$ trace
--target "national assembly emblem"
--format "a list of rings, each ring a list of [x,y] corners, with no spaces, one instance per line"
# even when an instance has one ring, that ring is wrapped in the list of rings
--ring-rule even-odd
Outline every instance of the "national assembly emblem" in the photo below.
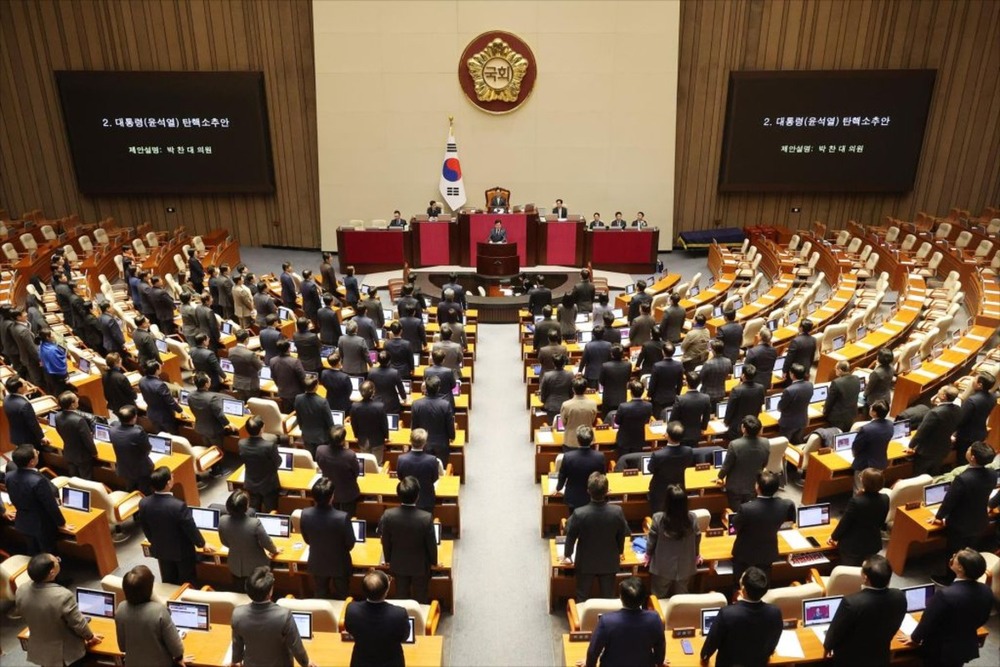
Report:
[[[506,113],[514,110],[530,96],[535,82],[537,66],[530,48],[519,38],[509,33],[495,31],[479,35],[466,47],[459,64],[459,77],[462,88],[469,100],[480,109],[492,113]]]

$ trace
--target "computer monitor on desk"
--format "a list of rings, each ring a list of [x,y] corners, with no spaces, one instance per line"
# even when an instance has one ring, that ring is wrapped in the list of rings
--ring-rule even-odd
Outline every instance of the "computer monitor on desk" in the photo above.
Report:
[[[774,365],[773,372],[777,373],[781,373],[783,370],[786,357],[784,354],[780,356],[776,357],[775,363]]]
[[[701,629],[703,637],[707,637],[713,623],[721,610],[720,608],[706,608],[701,610]]]
[[[834,448],[836,452],[852,451],[853,442],[857,436],[858,432],[854,431],[855,432],[850,432],[836,435],[834,439]]]
[[[94,424],[94,439],[101,442],[110,443],[110,428],[106,424]]]
[[[331,410],[331,415],[333,422],[334,426],[343,426],[345,418],[345,412],[340,410]]]
[[[75,592],[77,604],[81,613],[86,616],[92,617],[109,618],[114,618],[115,608],[116,605],[115,594],[112,592],[79,587]]]
[[[288,538],[291,530],[291,519],[289,515],[265,514],[261,513],[256,516],[260,521],[262,526],[267,534],[272,537]]]
[[[280,458],[278,466],[278,470],[291,471],[293,468],[294,452],[283,448],[279,448],[278,453]]]
[[[294,319],[294,314],[292,310],[286,307],[279,307],[278,311],[279,319],[285,321]]]
[[[832,596],[830,597],[809,599],[803,601],[803,605],[802,618],[804,627],[808,627],[830,625],[844,596]]]
[[[272,379],[271,372],[271,368],[265,366],[260,369],[259,373],[259,377],[261,381],[269,381]]]
[[[218,531],[220,512],[215,509],[196,507],[188,507],[191,511],[194,522],[199,529]]]
[[[245,407],[242,401],[234,399],[223,399],[223,411],[225,415],[235,417],[242,417],[245,413]]]
[[[820,504],[800,506],[797,510],[797,519],[796,524],[798,528],[807,528],[819,526],[825,526],[830,524],[830,503],[820,503]]]
[[[223,371],[227,373],[234,373],[234,367],[231,360],[227,358],[219,359],[220,366]]]
[[[62,505],[70,509],[85,512],[89,512],[91,508],[91,495],[89,491],[75,488],[68,486],[64,486],[61,490]]]
[[[713,467],[718,469],[722,467],[724,463],[727,453],[727,449],[718,449],[713,452]]]
[[[905,419],[894,422],[893,427],[894,429],[892,439],[902,439],[908,437],[910,432],[910,423],[908,419]]]
[[[170,455],[172,452],[172,440],[168,437],[153,435],[149,435],[148,438],[151,448],[151,453],[163,456]]]
[[[293,611],[291,614],[301,639],[305,640],[309,640],[313,638],[312,616],[312,612],[304,611]]]
[[[918,586],[906,587],[902,589],[906,598],[907,606],[907,612],[912,613],[925,610],[930,599],[936,591],[935,584],[927,584]]]
[[[157,348],[160,353],[163,354],[167,353],[169,348],[166,340],[162,339],[156,339],[155,342]]]
[[[930,506],[937,505],[942,503],[951,485],[951,482],[943,482],[943,483],[928,485],[923,488],[923,500],[925,506]]]
[[[778,406],[780,402],[781,398],[781,394],[774,394],[765,398],[765,407],[767,412],[774,412],[778,410]]]
[[[166,602],[167,608],[175,627],[186,630],[208,631],[210,627],[210,605],[206,603],[171,601]]]
[[[716,417],[719,419],[724,419],[728,405],[728,401],[721,401],[717,404],[716,413]]]
[[[829,386],[828,384],[821,384],[814,387],[810,403],[816,403],[825,402],[828,396]]]

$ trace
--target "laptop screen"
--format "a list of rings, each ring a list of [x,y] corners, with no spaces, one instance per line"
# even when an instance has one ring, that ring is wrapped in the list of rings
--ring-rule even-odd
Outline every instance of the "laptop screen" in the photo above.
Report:
[[[188,390],[181,389],[179,393],[179,403],[183,406],[188,406],[188,401],[190,393]]]
[[[555,416],[554,424],[555,430],[561,432],[565,431],[565,424],[561,414]]]
[[[82,357],[77,360],[77,364],[79,371],[85,374],[90,374],[91,366],[91,362],[85,358]]]
[[[731,308],[732,306],[732,310],[736,311],[740,310],[743,306],[743,300],[740,298],[736,298],[733,302]]]
[[[923,490],[924,505],[929,506],[942,503],[951,485],[949,482],[942,483],[925,486]]]
[[[925,585],[902,588],[906,599],[907,605],[907,612],[911,613],[925,610],[930,598],[935,594],[935,584],[928,584]]]
[[[232,334],[233,330],[233,326],[231,322],[227,321],[223,321],[221,325],[221,333],[224,335],[228,335]]]
[[[624,310],[619,308],[612,309],[612,314],[615,319],[622,319],[624,316]]]
[[[701,610],[701,624],[702,636],[707,636],[714,622],[720,611],[720,608],[706,608]]]
[[[340,410],[331,410],[331,415],[334,425],[339,426],[343,426],[345,417],[345,412]]]
[[[282,320],[290,320],[294,319],[294,314],[289,308],[285,307],[279,307],[278,312],[279,318]]]
[[[713,318],[717,318],[722,316],[723,312],[723,310],[721,306],[715,306],[712,314]]]
[[[579,343],[583,343],[584,344],[588,343],[592,341],[593,337],[592,331],[578,331],[578,339]]]
[[[90,512],[91,500],[90,492],[85,490],[64,486],[61,490],[62,503],[64,507],[84,512]]]
[[[910,360],[910,370],[913,371],[919,369],[921,365],[921,360],[919,355],[913,355]]]
[[[787,321],[789,325],[793,324],[797,322],[799,318],[799,311],[796,310],[789,313],[788,312]]]
[[[700,292],[700,287],[696,286],[692,286],[688,291],[688,297],[692,297],[697,296]]]
[[[720,401],[717,406],[716,415],[718,419],[724,419],[725,415],[728,405],[728,401]]]
[[[95,424],[94,429],[94,439],[103,442],[110,442],[110,430],[108,426],[103,424]]]
[[[273,515],[259,513],[257,516],[268,535],[272,537],[288,537],[291,529],[291,519],[289,515]]]
[[[292,611],[291,615],[295,624],[301,639],[306,640],[312,639],[313,632],[312,629],[312,612],[304,611]]]
[[[733,378],[741,378],[744,364],[742,363],[736,363],[733,368]]]
[[[365,476],[366,473],[365,468],[365,460],[361,458],[357,458],[358,468],[358,476],[361,477]]]
[[[651,456],[642,456],[640,460],[641,462],[641,471],[643,475],[652,475],[650,468]]]
[[[778,326],[778,321],[774,319],[771,319],[767,321],[767,328],[772,332],[777,330]]]
[[[867,328],[863,325],[857,327],[856,332],[856,339],[858,340],[862,339],[866,336],[867,332]]]
[[[630,338],[629,337],[629,333],[628,329],[623,328],[619,329],[620,337],[622,342],[625,343],[629,342]]]
[[[781,398],[781,394],[774,394],[776,395],[767,396],[765,400],[766,406],[766,411],[772,412],[778,410],[778,405]]]
[[[351,524],[355,539],[356,542],[361,543],[365,542],[367,537],[367,524],[366,520],[352,519]]]
[[[408,619],[409,629],[407,639],[402,643],[409,644],[416,644],[415,625],[415,620],[411,615]]]
[[[910,423],[908,419],[905,419],[894,422],[893,439],[899,439],[908,437],[910,432]]]
[[[55,428],[56,424],[56,412],[49,412],[47,415],[47,422],[50,427]]]
[[[829,389],[829,385],[816,385],[814,388],[811,400],[810,402],[813,403],[825,402],[827,398]]]
[[[835,451],[839,452],[842,451],[850,451],[852,448],[854,439],[857,437],[857,432],[848,432],[835,436],[834,443]]]
[[[783,355],[776,358],[773,370],[775,372],[782,372],[786,357]]]
[[[830,521],[830,503],[821,503],[814,505],[808,505],[800,506],[797,510],[797,528],[804,528],[829,525]]]
[[[406,395],[410,395],[412,392],[412,380],[401,380]]]
[[[837,351],[841,349],[845,346],[846,342],[846,338],[843,334],[834,338],[832,344],[832,351]]]
[[[244,415],[244,405],[242,401],[231,399],[223,399],[223,412],[228,416],[240,417]]]
[[[157,348],[160,353],[168,353],[168,345],[166,341],[162,339],[156,339],[155,342]]]
[[[387,422],[389,431],[398,431],[400,422],[400,416],[397,414],[387,414]]]
[[[196,507],[190,507],[194,521],[197,527],[203,530],[218,530],[220,512],[215,509]]]
[[[634,284],[630,284],[625,287],[625,294],[626,294],[630,295],[634,293],[636,288]]]
[[[725,460],[727,454],[727,450],[723,449],[713,451],[713,464],[714,468],[721,468]]]
[[[113,618],[115,610],[115,595],[113,592],[84,588],[76,588],[76,600],[80,611],[83,615],[94,617]]]
[[[827,625],[831,623],[844,596],[833,596],[831,597],[811,599],[803,601],[803,626],[807,627],[821,625]]]
[[[259,374],[259,379],[266,381],[271,380],[271,369],[266,366],[260,369]]]
[[[174,625],[179,629],[207,631],[210,627],[209,616],[210,605],[206,603],[167,601],[167,607]]]
[[[227,358],[223,358],[219,360],[220,366],[223,371],[227,373],[234,373],[234,367],[231,360]]]
[[[278,467],[278,470],[282,470],[289,471],[293,469],[294,453],[280,447],[278,451],[280,459]]]
[[[151,452],[156,454],[169,455],[172,451],[172,442],[170,438],[153,435],[149,435],[148,438],[151,448]]]

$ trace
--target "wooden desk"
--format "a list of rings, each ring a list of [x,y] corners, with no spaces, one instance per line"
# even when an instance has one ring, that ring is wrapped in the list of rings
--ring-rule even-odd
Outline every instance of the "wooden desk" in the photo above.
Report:
[[[57,543],[60,554],[81,559],[94,561],[101,577],[111,573],[118,568],[117,554],[111,539],[110,525],[104,511],[92,508],[88,513],[62,507],[60,509],[67,523],[60,530],[61,540]]]
[[[773,283],[770,289],[755,301],[747,303],[736,312],[736,321],[743,322],[759,317],[766,318],[767,314],[778,307],[785,299],[793,287],[794,281],[794,274],[786,273]],[[725,322],[724,317],[714,317],[706,322],[710,335],[714,337],[717,331]]]
[[[807,467],[802,497],[802,504],[814,504],[823,498],[840,493],[849,493],[853,488],[853,471],[849,461],[835,452],[820,455],[814,452],[810,456],[809,466]],[[894,481],[911,476],[913,471],[912,462],[905,453],[909,438],[904,441],[892,440],[887,447],[888,465],[883,474],[887,486]]]
[[[647,285],[646,293],[652,295],[657,295],[669,291],[683,279],[680,274],[669,273],[651,285]],[[631,302],[633,295],[622,293],[615,297],[614,307],[626,310]]]
[[[894,572],[899,575],[904,574],[907,557],[914,555],[945,549],[944,527],[930,523],[935,516],[938,506],[928,507],[922,506],[912,510],[908,510],[901,506],[897,508],[886,552],[886,556]]]
[[[560,556],[560,551],[563,545],[557,545],[556,539],[550,539],[549,544],[550,567],[549,608],[550,612],[557,610],[557,605],[575,596],[575,566],[571,563],[565,564]],[[625,540],[618,577],[639,576],[648,580],[648,573],[645,569],[643,560],[632,548],[632,539],[630,535]],[[579,547],[579,541],[576,546]]]

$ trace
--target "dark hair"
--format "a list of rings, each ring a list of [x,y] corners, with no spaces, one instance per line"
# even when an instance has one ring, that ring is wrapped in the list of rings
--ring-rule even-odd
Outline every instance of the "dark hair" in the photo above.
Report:
[[[384,600],[387,594],[389,586],[389,580],[388,576],[385,572],[371,567],[364,576],[362,582],[362,590],[367,600],[375,602]]]
[[[280,356],[285,356],[289,354],[290,350],[290,341],[285,338],[281,338],[276,342],[275,346],[276,350]]]
[[[672,484],[667,487],[663,505],[661,518],[657,529],[671,539],[682,539],[693,531],[690,514],[688,508],[688,498],[686,492],[678,485]]]
[[[591,500],[597,502],[603,502],[606,498],[608,491],[608,483],[607,476],[602,472],[594,472],[588,477],[587,484],[587,488],[588,494]]]
[[[623,347],[619,344],[613,344],[611,350],[611,359],[614,361],[622,361],[623,357]]]
[[[14,375],[6,380],[5,384],[6,390],[10,393],[18,393],[19,391],[25,384],[22,378],[18,375]]]
[[[375,396],[376,390],[374,383],[370,380],[366,380],[360,384],[359,392],[363,401],[370,401]],[[425,388],[425,394],[430,395],[429,391],[426,385],[430,383],[430,379],[438,379],[432,376],[433,377],[424,382]]]
[[[420,483],[414,476],[407,476],[399,480],[397,487],[397,494],[402,504],[410,505],[416,503],[420,492]]]
[[[979,466],[984,466],[990,463],[996,454],[992,448],[989,445],[982,441],[977,441],[972,443],[969,451],[971,451],[974,459]]]
[[[124,405],[118,409],[117,414],[122,423],[130,424],[134,422],[137,416],[137,408],[133,405]]]
[[[560,342],[561,338],[561,333],[557,330],[550,330],[548,333],[548,343],[553,344]]]
[[[36,583],[42,583],[47,579],[57,562],[56,557],[51,554],[45,553],[39,553],[32,557],[27,567],[28,574],[31,580]]]
[[[311,393],[315,392],[319,383],[318,376],[315,374],[307,374],[303,382],[303,387],[306,392]]]
[[[751,566],[744,571],[739,584],[743,589],[748,599],[755,602],[760,600],[767,591],[768,587],[768,578],[765,572],[756,566]]]
[[[888,405],[885,401],[880,399],[873,402],[871,406],[870,405],[870,410],[876,414],[879,419],[884,419],[888,415],[889,409]]]
[[[687,374],[686,378],[689,388],[696,390],[698,389],[701,383],[701,378],[699,373],[695,371],[690,372],[692,373]]]
[[[250,436],[259,436],[264,426],[264,421],[259,415],[252,415],[246,422],[245,428]]]
[[[674,420],[669,422],[667,425],[666,434],[669,440],[680,442],[683,437],[685,429],[683,424],[679,421]]]
[[[797,363],[792,363],[790,370],[791,375],[797,380],[801,380],[805,379],[807,372],[806,368],[804,365]]]
[[[725,347],[723,341],[716,339],[710,340],[710,347],[712,352],[717,356],[721,356],[724,351]]]
[[[741,423],[742,427],[745,429],[749,437],[757,437],[761,430],[762,425],[758,417],[754,415],[745,415]]]
[[[245,517],[249,506],[249,497],[247,493],[241,489],[237,489],[230,494],[226,501],[226,510],[229,515],[241,519]]]
[[[704,314],[699,313],[694,316],[694,321],[696,325],[702,326],[706,323],[706,318]]]
[[[663,343],[663,350],[665,358],[672,358],[675,352],[675,346],[673,342],[668,341]]]
[[[641,381],[633,380],[629,381],[628,386],[629,391],[633,398],[641,398],[643,394],[645,389]]]
[[[250,332],[245,329],[241,328],[236,331],[235,338],[240,343],[244,343],[248,340],[250,336]]]
[[[576,434],[579,447],[584,448],[589,447],[593,444],[594,434],[592,427],[588,425],[581,425],[577,427]]]
[[[813,322],[809,319],[804,319],[801,324],[801,329],[804,333],[809,334],[813,327]]]
[[[884,486],[884,477],[882,472],[878,469],[869,467],[863,470],[861,474],[861,482],[862,488],[865,493],[878,493]]]
[[[745,363],[742,370],[742,376],[752,383],[756,379],[757,369],[755,365],[751,363]]]
[[[33,445],[29,444],[21,444],[16,448],[11,456],[12,460],[19,469],[28,467],[36,455],[36,451]]]
[[[143,367],[144,375],[156,375],[160,368],[160,363],[154,359],[150,359],[145,362]]]
[[[204,371],[200,371],[195,374],[194,381],[194,386],[199,390],[203,390],[209,387],[211,381],[208,375]]]
[[[439,395],[441,382],[440,377],[434,375],[429,378],[426,378],[423,384],[424,392],[426,395],[431,397]]]
[[[761,495],[768,497],[773,497],[778,490],[780,485],[779,477],[771,471],[765,469],[760,471],[757,476],[757,482]]]
[[[723,314],[726,321],[730,322],[735,321],[736,315],[736,311],[732,309],[727,309]]]
[[[308,332],[310,322],[308,318],[304,317],[299,317],[296,322],[297,332]]]
[[[866,559],[862,565],[862,573],[867,577],[870,584],[876,588],[884,588],[889,585],[892,575],[892,570],[887,559],[883,556],[879,554],[873,554]]]
[[[59,395],[58,400],[59,405],[62,410],[69,410],[77,399],[76,394],[71,391],[64,391]]]
[[[171,470],[165,466],[159,466],[153,470],[150,476],[151,485],[154,491],[164,491],[167,487],[172,475]]]
[[[311,490],[312,497],[315,505],[319,507],[324,507],[328,505],[333,496],[334,489],[332,481],[328,478],[324,476],[315,482]]]
[[[262,602],[268,599],[273,588],[275,579],[269,567],[265,566],[256,567],[247,580],[245,586],[246,594],[255,602]]]
[[[581,396],[586,392],[587,387],[587,383],[586,379],[581,376],[575,376],[572,381],[572,390],[574,395]]]
[[[957,559],[963,570],[966,579],[974,581],[982,577],[986,570],[986,563],[984,557],[977,551],[968,547],[962,549],[955,554],[955,559]]]
[[[145,565],[139,564],[126,573],[122,580],[122,588],[126,601],[133,605],[145,604],[151,600],[155,578],[151,570]]]
[[[633,609],[643,608],[646,595],[645,587],[641,579],[636,576],[630,576],[622,581],[619,586],[619,594],[623,607]]]

